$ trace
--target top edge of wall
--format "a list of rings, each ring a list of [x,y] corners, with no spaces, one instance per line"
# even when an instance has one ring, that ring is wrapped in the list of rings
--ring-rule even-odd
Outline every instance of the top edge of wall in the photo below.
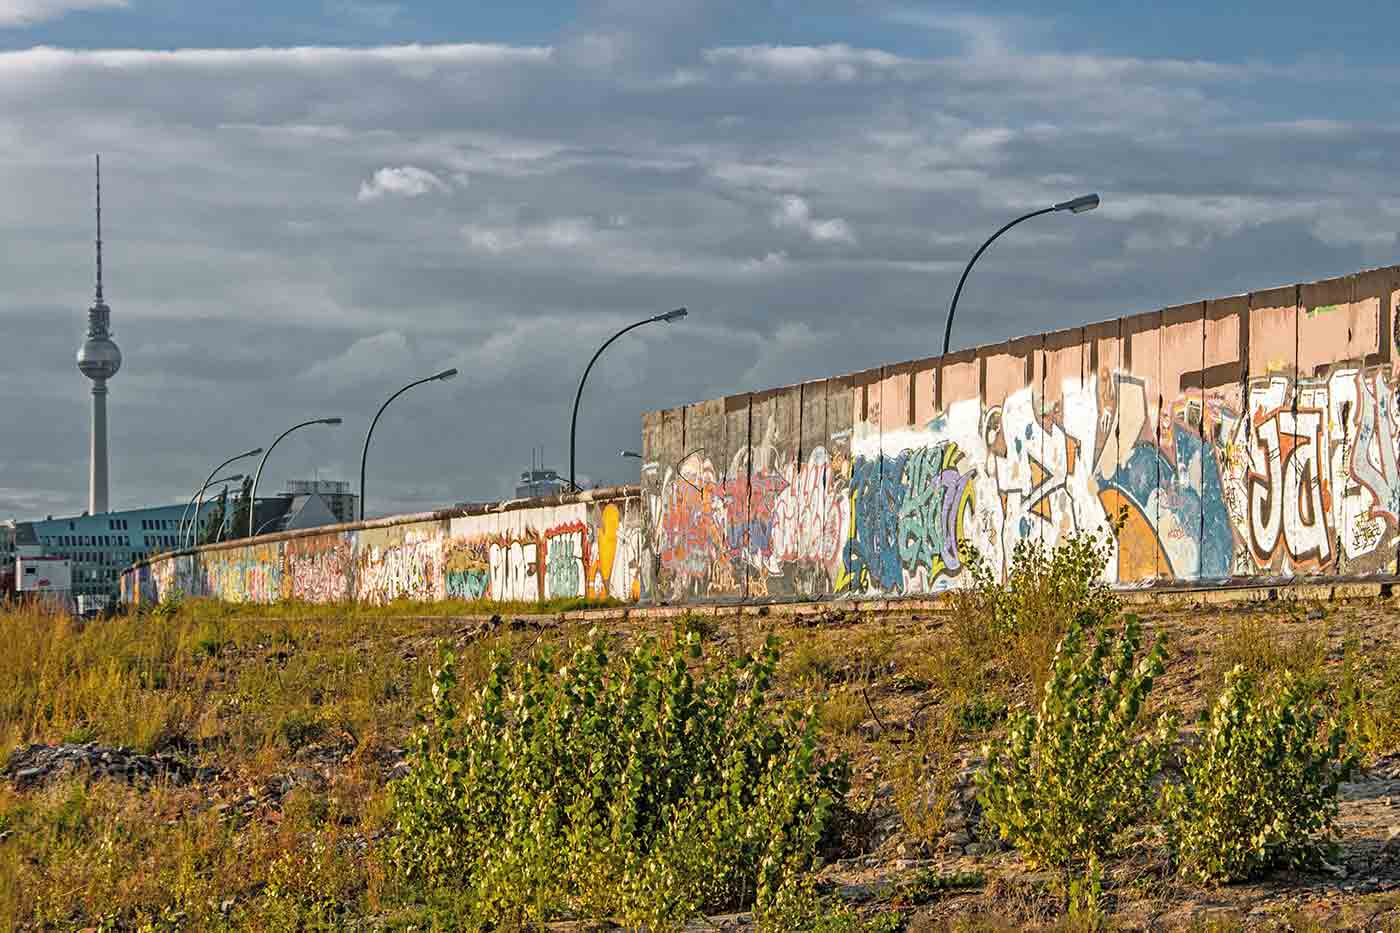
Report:
[[[1118,322],[1132,321],[1139,326],[1128,331],[1141,330],[1148,316],[1157,315],[1159,322],[1164,311],[1173,312],[1183,308],[1205,308],[1205,314],[1209,315],[1211,306],[1219,302],[1242,300],[1257,308],[1254,297],[1279,293],[1290,288],[1300,295],[1303,288],[1327,285],[1334,282],[1387,273],[1400,282],[1400,265],[1372,267],[1307,283],[1283,284],[1215,298],[1197,299],[1179,304],[1043,333],[1020,336],[950,352],[945,360],[947,364],[966,362],[997,353],[1023,354],[1027,345],[1024,341],[1042,341],[1034,346],[1041,346],[1048,336],[1066,331],[1079,330],[1087,337],[1101,335]],[[926,368],[937,365],[940,357],[935,356],[885,365],[824,377],[828,380],[843,380],[854,387],[878,381],[893,368],[908,372],[910,367]],[[779,389],[750,389],[724,398],[766,397]],[[813,377],[804,383],[823,381],[821,377]]]

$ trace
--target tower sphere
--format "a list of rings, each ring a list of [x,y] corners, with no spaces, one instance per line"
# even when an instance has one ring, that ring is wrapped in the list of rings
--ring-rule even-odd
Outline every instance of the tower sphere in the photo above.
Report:
[[[78,367],[83,375],[94,381],[105,380],[115,375],[121,367],[122,355],[114,341],[105,337],[89,337],[81,346],[76,357]]]

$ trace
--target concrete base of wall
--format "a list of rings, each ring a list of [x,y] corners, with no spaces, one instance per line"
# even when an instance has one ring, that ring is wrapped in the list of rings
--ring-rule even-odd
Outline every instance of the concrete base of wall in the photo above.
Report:
[[[1400,577],[1358,579],[1332,578],[1296,582],[1220,584],[1192,587],[1177,585],[1123,590],[1119,593],[1127,611],[1160,610],[1184,611],[1275,603],[1335,603],[1361,601],[1390,602],[1400,599]],[[766,617],[793,619],[808,617],[818,620],[838,616],[885,613],[948,612],[954,608],[951,595],[943,594],[930,598],[884,599],[749,603],[711,603],[683,606],[628,606],[557,613],[510,613],[510,619],[533,623],[565,623],[670,622],[688,615],[711,618]],[[465,621],[498,618],[498,614],[486,613],[457,617]],[[425,619],[441,618],[436,616],[404,616]]]

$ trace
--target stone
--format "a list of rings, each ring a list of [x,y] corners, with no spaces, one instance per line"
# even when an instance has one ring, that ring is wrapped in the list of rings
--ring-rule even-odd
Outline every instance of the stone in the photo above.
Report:
[[[964,846],[972,841],[970,835],[965,831],[958,831],[948,835],[945,840],[949,844],[955,846]]]
[[[963,851],[965,855],[977,857],[993,855],[997,850],[996,844],[983,842],[973,842],[963,846]]]

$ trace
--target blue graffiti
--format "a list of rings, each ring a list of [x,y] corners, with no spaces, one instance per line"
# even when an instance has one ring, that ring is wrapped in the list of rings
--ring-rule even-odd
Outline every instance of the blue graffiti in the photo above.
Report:
[[[445,574],[446,594],[449,598],[472,600],[485,598],[489,583],[489,572],[485,569],[468,568],[460,571],[449,571]]]
[[[961,569],[956,534],[971,474],[960,474],[955,466],[958,455],[953,445],[941,444],[904,451],[896,456],[858,457],[853,464],[851,486],[854,528],[843,553],[852,588],[892,590],[903,587],[903,571],[928,570],[931,574],[956,573]]]

